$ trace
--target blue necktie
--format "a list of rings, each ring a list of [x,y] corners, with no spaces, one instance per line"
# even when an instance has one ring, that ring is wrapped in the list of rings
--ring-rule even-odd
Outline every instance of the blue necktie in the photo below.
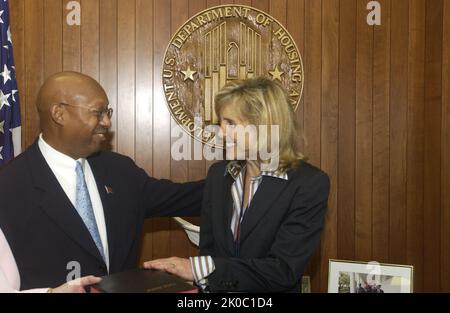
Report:
[[[83,170],[81,163],[77,161],[76,168],[76,196],[75,207],[82,219],[90,233],[104,261],[106,261],[103,248],[94,214],[91,200],[86,183]]]

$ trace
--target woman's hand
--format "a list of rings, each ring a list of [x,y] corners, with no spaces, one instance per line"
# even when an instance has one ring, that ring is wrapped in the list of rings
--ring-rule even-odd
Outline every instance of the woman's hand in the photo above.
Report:
[[[152,269],[164,271],[175,275],[185,280],[189,281],[193,281],[194,279],[191,266],[191,263],[189,259],[180,258],[176,257],[170,257],[172,258],[160,259],[144,262],[144,268],[148,269]]]
[[[82,277],[69,282],[62,285],[52,290],[53,293],[84,293],[86,292],[84,288],[85,286],[89,286],[90,285],[95,284],[101,281],[101,278],[93,276],[85,276],[87,277]]]

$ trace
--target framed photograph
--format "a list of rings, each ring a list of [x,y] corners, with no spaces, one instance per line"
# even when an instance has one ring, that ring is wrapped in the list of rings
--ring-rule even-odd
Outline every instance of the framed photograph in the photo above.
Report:
[[[340,260],[329,260],[328,293],[413,293],[413,266],[407,265],[383,264],[376,262],[359,262]]]

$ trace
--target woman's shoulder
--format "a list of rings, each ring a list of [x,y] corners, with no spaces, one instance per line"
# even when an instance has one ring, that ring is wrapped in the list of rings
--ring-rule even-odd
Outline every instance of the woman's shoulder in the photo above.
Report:
[[[329,184],[329,175],[319,168],[311,164],[306,161],[301,161],[297,167],[288,171],[289,180],[298,182],[299,183],[306,183],[314,181],[315,182],[321,182]]]
[[[223,173],[226,169],[226,167],[229,162],[230,161],[222,160],[224,161],[219,161],[212,164],[209,168],[208,173],[212,173],[211,172],[215,173],[215,172],[223,170]]]
[[[207,176],[210,179],[214,177],[224,177],[227,169],[227,163],[228,165],[229,161],[219,161],[214,163],[209,167],[209,168]]]

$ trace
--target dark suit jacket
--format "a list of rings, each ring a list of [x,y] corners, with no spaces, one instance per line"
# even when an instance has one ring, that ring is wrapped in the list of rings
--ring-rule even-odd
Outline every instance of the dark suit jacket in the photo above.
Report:
[[[66,277],[73,268],[69,262],[76,261],[80,265],[81,275],[95,275],[102,276],[107,274],[106,267],[85,225],[63,190],[44,158],[36,141],[31,147],[6,166],[0,170],[0,225],[10,245],[18,266],[21,278],[21,289],[50,286],[54,287],[66,282]],[[103,206],[107,232],[110,262],[110,273],[118,272],[136,267],[144,218],[152,216],[199,216],[204,182],[180,184],[173,183],[167,180],[158,180],[150,177],[129,158],[112,152],[101,152],[88,159],[98,187]],[[110,187],[113,191],[108,193],[105,186]]]
[[[234,181],[230,174],[224,175],[227,162],[221,162],[212,166],[208,174],[204,195],[201,219],[200,254],[212,256],[216,267],[214,272],[207,278],[211,291],[268,292],[300,291],[301,277],[309,259],[319,243],[325,219],[329,190],[329,180],[327,174],[304,162],[295,170],[288,172],[289,181],[285,181],[277,178],[265,176],[244,216],[241,226],[241,235],[239,253],[236,248],[230,227],[232,212],[231,186]]]

